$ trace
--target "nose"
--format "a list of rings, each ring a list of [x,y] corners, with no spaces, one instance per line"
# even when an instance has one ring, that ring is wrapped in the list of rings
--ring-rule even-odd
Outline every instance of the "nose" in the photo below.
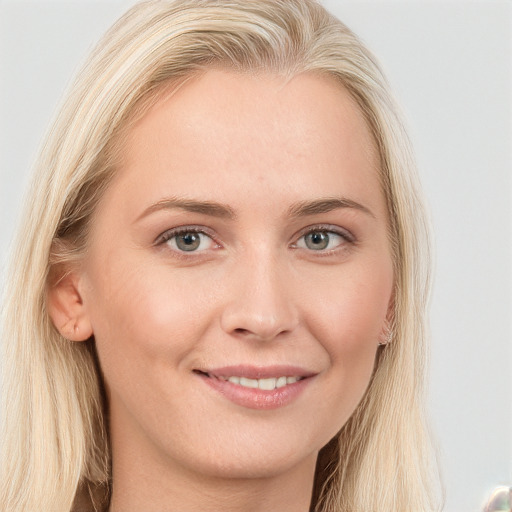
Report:
[[[265,258],[261,256],[253,258],[251,262],[237,265],[235,272],[231,273],[229,291],[229,299],[221,314],[221,327],[228,334],[244,338],[265,341],[273,340],[295,330],[299,321],[298,311],[293,291],[293,283],[289,274],[274,258]]]

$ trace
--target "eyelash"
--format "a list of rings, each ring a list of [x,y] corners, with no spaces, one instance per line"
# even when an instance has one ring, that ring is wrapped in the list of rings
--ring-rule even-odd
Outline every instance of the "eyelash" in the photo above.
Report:
[[[354,245],[356,241],[355,237],[349,232],[336,226],[328,225],[314,225],[303,229],[291,247],[295,249],[303,249],[309,252],[324,256],[332,254],[345,248],[345,244]],[[212,233],[204,227],[194,226],[183,226],[176,228],[170,229],[159,235],[154,244],[156,246],[163,246],[181,235],[196,234],[208,237],[215,246],[215,248],[221,248],[221,246],[215,239]],[[324,233],[328,235],[335,235],[340,237],[344,240],[335,247],[327,250],[321,249],[317,250],[305,247],[298,246],[299,241],[314,233]],[[209,249],[204,249],[201,251],[192,250],[188,251],[177,248],[169,248],[175,253],[181,257],[197,257],[201,253]]]
[[[303,249],[308,250],[308,248],[299,247],[298,245],[299,241],[314,233],[324,233],[328,235],[335,235],[341,238],[342,240],[336,247],[326,250],[321,249],[317,250],[309,248],[309,252],[313,253],[317,253],[318,256],[327,256],[335,253],[341,250],[347,249],[347,244],[350,246],[355,245],[356,241],[355,237],[348,231],[337,226],[329,225],[315,225],[313,226],[309,226],[302,230],[297,238],[296,242],[292,244],[292,247],[296,249]]]
[[[202,227],[194,226],[183,226],[178,228],[174,228],[166,231],[159,236],[155,242],[154,246],[161,246],[167,243],[173,239],[179,237],[180,235],[195,234],[202,235],[208,237],[217,248],[221,246],[215,240],[214,236],[206,229]],[[184,256],[188,255],[186,250],[174,249],[170,249],[179,254]],[[193,253],[198,251],[187,251]]]

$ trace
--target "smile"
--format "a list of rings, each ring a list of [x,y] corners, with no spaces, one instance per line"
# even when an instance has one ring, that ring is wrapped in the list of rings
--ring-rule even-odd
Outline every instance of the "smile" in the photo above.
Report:
[[[243,387],[270,391],[279,388],[281,388],[287,385],[296,383],[304,377],[296,376],[284,376],[267,378],[253,379],[245,377],[233,376],[221,376],[220,379]]]
[[[314,379],[315,374],[296,367],[256,367],[234,366],[213,370],[193,370],[195,374],[201,378],[203,382],[226,399],[239,406],[247,408],[264,410],[280,408],[295,401]]]

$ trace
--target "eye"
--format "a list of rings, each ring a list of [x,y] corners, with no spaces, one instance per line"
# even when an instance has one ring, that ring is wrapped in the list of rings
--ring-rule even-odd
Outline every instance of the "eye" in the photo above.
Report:
[[[208,250],[216,246],[216,244],[210,236],[203,232],[189,229],[183,230],[172,230],[168,231],[161,236],[157,242],[159,244],[167,244],[172,249],[179,252],[200,252]]]
[[[301,236],[295,245],[295,247],[314,251],[329,251],[335,249],[349,241],[348,236],[332,231],[324,229],[314,229]]]

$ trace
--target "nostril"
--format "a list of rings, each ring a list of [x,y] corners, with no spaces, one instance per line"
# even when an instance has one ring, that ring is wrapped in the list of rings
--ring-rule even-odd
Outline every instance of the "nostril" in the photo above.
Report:
[[[290,306],[286,308],[269,307],[267,311],[261,304],[256,304],[257,308],[249,307],[251,304],[240,307],[233,304],[223,310],[220,320],[220,326],[223,331],[228,334],[237,337],[241,340],[246,339],[272,340],[294,330],[298,321],[294,309]]]

